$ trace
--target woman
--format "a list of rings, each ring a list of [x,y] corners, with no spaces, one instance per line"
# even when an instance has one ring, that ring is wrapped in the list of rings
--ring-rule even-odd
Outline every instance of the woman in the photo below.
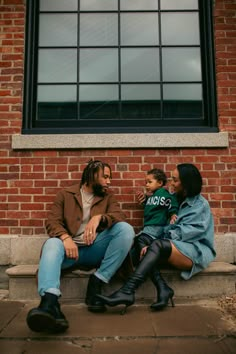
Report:
[[[113,306],[121,304],[128,306],[132,305],[135,300],[134,294],[136,289],[144,282],[149,275],[157,290],[158,294],[157,301],[151,305],[151,310],[159,310],[167,306],[169,301],[173,302],[174,291],[169,287],[160,274],[159,267],[160,262],[165,261],[178,269],[182,270],[181,275],[185,280],[189,279],[195,274],[206,268],[216,255],[214,248],[214,228],[213,219],[208,202],[200,193],[202,188],[202,177],[197,167],[191,164],[186,163],[177,165],[177,168],[173,171],[171,184],[179,203],[179,210],[176,222],[165,227],[165,230],[161,239],[154,240],[149,246],[146,253],[126,283],[117,291],[109,296],[98,295],[97,297],[106,305]]]

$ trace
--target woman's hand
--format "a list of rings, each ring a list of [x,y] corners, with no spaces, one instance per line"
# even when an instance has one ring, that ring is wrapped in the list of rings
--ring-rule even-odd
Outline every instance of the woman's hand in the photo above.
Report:
[[[140,258],[141,260],[146,253],[147,252],[148,246],[146,246],[142,248],[140,252]]]
[[[170,220],[170,224],[174,224],[175,223],[177,219],[177,215],[175,214],[171,216]]]
[[[69,258],[77,260],[79,257],[79,253],[77,245],[75,243],[71,237],[68,237],[63,240],[62,240],[65,250],[65,251],[67,258]]]
[[[93,216],[88,223],[85,228],[84,233],[84,240],[87,245],[89,245],[93,244],[93,243],[96,238],[97,232],[96,233],[97,227],[98,227],[101,220],[102,216],[100,213],[99,215]]]

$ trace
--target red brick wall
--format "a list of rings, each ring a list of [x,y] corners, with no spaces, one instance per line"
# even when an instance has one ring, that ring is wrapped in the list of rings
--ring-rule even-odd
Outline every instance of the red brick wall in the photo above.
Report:
[[[142,225],[142,211],[136,203],[135,194],[136,189],[143,188],[145,172],[154,166],[162,168],[169,174],[179,162],[191,162],[197,165],[202,172],[205,184],[203,192],[210,203],[214,215],[216,232],[236,232],[236,176],[235,172],[236,168],[236,5],[234,0],[217,0],[215,6],[215,30],[217,85],[218,99],[219,126],[221,131],[228,131],[230,135],[230,147],[226,149],[126,149],[84,150],[30,151],[20,152],[11,150],[11,135],[21,132],[22,116],[22,107],[24,32],[24,0],[0,0],[0,234],[8,234],[31,235],[45,233],[44,223],[56,192],[65,186],[77,182],[86,163],[91,157],[98,158],[108,161],[113,166],[113,187],[123,208],[126,212],[130,222],[137,228]]]

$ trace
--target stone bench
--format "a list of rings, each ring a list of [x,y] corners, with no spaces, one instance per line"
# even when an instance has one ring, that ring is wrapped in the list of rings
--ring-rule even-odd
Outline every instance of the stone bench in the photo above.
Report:
[[[179,270],[169,269],[165,269],[161,272],[170,286],[174,289],[176,297],[202,298],[217,297],[226,294],[231,294],[235,292],[236,272],[236,266],[225,262],[212,262],[208,268],[187,281],[181,279]],[[38,265],[18,265],[7,269],[7,273],[9,277],[9,298],[12,300],[33,300],[38,299],[36,276]],[[62,276],[61,285],[63,300],[70,300],[83,302],[85,297],[88,278],[93,271],[87,272],[79,270],[74,270]],[[138,290],[136,296],[137,300],[147,300],[155,298],[156,295],[155,288],[149,279]],[[122,282],[117,279],[113,279],[110,284],[104,286],[104,293],[110,293],[121,286]]]
[[[217,255],[215,261],[205,270],[188,281],[183,280],[180,276],[180,272],[172,269],[167,269],[162,272],[164,276],[170,285],[174,288],[176,297],[190,297],[201,298],[235,293],[236,271],[236,240],[236,234],[229,234],[215,235],[215,244]],[[38,267],[39,256],[42,244],[47,240],[48,236],[32,236],[0,235],[0,266],[9,266],[6,272],[9,278],[9,299],[34,299],[38,298],[36,282],[36,271]],[[82,301],[84,300],[89,273],[79,270],[75,270],[62,277],[61,287],[64,299]],[[137,292],[137,299],[153,299],[155,296],[155,288],[149,279]],[[120,281],[114,279],[109,285],[105,286],[104,291],[108,293],[116,289],[121,285]]]

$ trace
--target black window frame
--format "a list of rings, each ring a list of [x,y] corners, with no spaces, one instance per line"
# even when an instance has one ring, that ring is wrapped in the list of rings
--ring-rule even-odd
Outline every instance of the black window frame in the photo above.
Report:
[[[174,120],[165,119],[165,121],[151,119],[147,124],[147,120],[121,120],[123,121],[108,119],[100,120],[96,121],[90,120],[88,126],[84,127],[68,126],[68,122],[63,126],[55,126],[49,121],[45,122],[45,126],[41,127],[35,126],[37,111],[36,113],[37,97],[37,80],[38,38],[39,18],[38,14],[39,10],[39,0],[26,0],[25,47],[24,93],[23,102],[23,119],[22,134],[68,134],[105,133],[109,134],[114,133],[141,133],[206,132],[218,132],[216,87],[215,70],[214,43],[213,16],[213,0],[206,1],[204,0],[199,0],[200,24],[200,42],[202,67],[203,99],[204,124],[200,125],[192,118],[188,119],[188,126],[185,119],[178,119],[173,126]],[[93,124],[98,122],[98,125]]]

